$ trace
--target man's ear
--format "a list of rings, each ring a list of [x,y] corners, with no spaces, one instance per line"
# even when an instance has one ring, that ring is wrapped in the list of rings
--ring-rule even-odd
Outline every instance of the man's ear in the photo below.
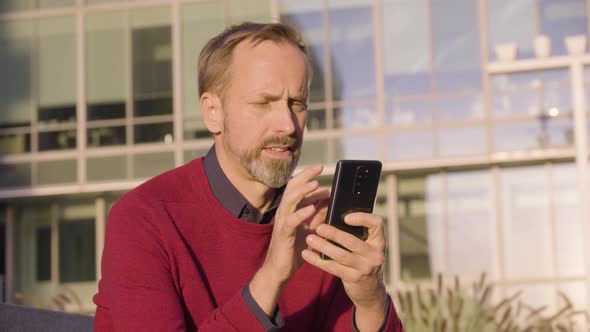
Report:
[[[223,117],[222,104],[220,98],[215,94],[206,92],[201,95],[200,100],[200,109],[202,116],[202,118],[206,126],[211,133],[214,134],[221,132],[223,125]]]

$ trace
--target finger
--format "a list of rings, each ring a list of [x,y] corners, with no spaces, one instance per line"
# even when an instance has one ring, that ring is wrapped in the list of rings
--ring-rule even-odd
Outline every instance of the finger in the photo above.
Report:
[[[339,229],[331,225],[325,224],[317,226],[316,232],[319,236],[337,243],[342,246],[351,251],[359,254],[364,255],[371,250],[370,246],[364,241],[349,233]]]
[[[316,210],[314,205],[309,205],[305,207],[296,211],[288,217],[285,226],[291,231],[292,231],[309,218],[312,217]]]
[[[325,201],[329,200],[330,196],[330,188],[320,187],[315,191],[309,194],[301,200],[300,204],[301,206],[305,206],[311,204],[315,204],[318,202]]]
[[[309,182],[312,179],[316,177],[321,173],[323,169],[323,165],[319,164],[308,166],[303,169],[303,170],[294,176],[288,181],[287,187],[288,189],[289,185],[293,186]]]
[[[382,218],[378,215],[360,212],[352,213],[345,216],[344,221],[348,224],[352,226],[362,226],[367,227],[368,231],[368,236],[367,241],[372,242],[370,241],[384,242],[384,223]]]
[[[326,220],[327,213],[328,207],[328,201],[322,201],[315,204],[314,205],[316,209],[316,213],[313,217],[309,224],[310,229],[315,231],[319,225],[324,224]]]
[[[307,249],[302,251],[301,255],[304,260],[310,264],[318,268],[347,282],[358,282],[362,277],[362,273],[359,271],[349,267],[343,265],[333,260],[325,260],[320,257],[319,254]]]
[[[358,270],[360,266],[361,262],[357,256],[350,252],[342,248],[337,246],[322,238],[316,235],[310,235],[306,237],[306,243],[310,246],[308,247],[312,249],[319,253],[323,253],[329,257],[333,260],[341,264]]]
[[[300,205],[301,200],[307,195],[315,191],[319,186],[319,182],[315,180],[313,181],[289,187],[289,185],[285,190],[282,196],[277,215],[287,216],[295,212]]]

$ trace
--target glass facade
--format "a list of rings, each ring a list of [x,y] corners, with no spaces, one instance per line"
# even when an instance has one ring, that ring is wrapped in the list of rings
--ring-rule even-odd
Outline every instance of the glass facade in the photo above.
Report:
[[[213,141],[200,117],[196,72],[198,54],[208,39],[230,24],[250,20],[267,22],[277,18],[298,28],[308,42],[313,70],[306,136],[300,166],[320,162],[332,169],[338,159],[379,159],[385,164],[376,210],[387,222],[389,247],[385,278],[391,290],[430,282],[439,273],[471,281],[484,272],[506,296],[522,289],[524,298],[533,305],[558,306],[560,289],[582,308],[587,308],[588,281],[585,228],[584,197],[580,188],[583,150],[576,131],[584,126],[574,109],[576,92],[590,97],[590,70],[584,70],[583,86],[576,85],[564,37],[588,34],[587,0],[527,0],[515,1],[501,0],[337,0],[316,1],[274,0],[169,0],[155,1],[72,0],[0,1],[0,130],[0,197],[2,209],[0,234],[12,239],[12,248],[0,241],[11,268],[3,267],[2,274],[12,273],[11,301],[51,308],[52,298],[67,288],[75,291],[83,304],[72,311],[92,311],[91,297],[100,273],[99,260],[106,214],[118,196],[148,178],[205,154]],[[496,45],[517,42],[517,58],[531,64],[526,71],[516,65],[506,69],[496,54]],[[546,34],[551,44],[551,55],[561,57],[559,66],[535,58],[535,37]],[[329,184],[332,173],[328,171],[321,180]]]

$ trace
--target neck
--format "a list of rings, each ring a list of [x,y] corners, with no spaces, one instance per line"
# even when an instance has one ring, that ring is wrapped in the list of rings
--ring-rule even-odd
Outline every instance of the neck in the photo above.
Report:
[[[272,188],[257,180],[244,169],[238,161],[233,159],[221,145],[223,143],[215,143],[215,149],[219,164],[222,170],[232,184],[244,197],[260,214],[264,213],[272,204],[276,193],[276,189]]]

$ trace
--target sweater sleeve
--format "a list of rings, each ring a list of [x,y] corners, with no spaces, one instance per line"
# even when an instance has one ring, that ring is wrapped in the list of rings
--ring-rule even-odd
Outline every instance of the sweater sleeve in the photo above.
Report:
[[[149,219],[127,212],[123,212],[115,207],[109,216],[106,232],[106,238],[102,261],[102,276],[99,292],[95,299],[98,308],[95,323],[95,331],[189,331],[198,330],[203,332],[210,331],[264,331],[263,327],[245,302],[240,289],[224,303],[215,308],[206,318],[200,317],[200,321],[194,324],[182,302],[181,288],[173,279],[174,272],[171,267],[170,258],[158,229]]]
[[[326,315],[326,319],[323,323],[322,330],[338,332],[344,332],[357,331],[353,317],[354,313],[354,308],[340,280],[336,278],[334,280],[335,284],[331,288],[332,296],[328,311]],[[404,331],[401,321],[397,315],[391,297],[389,297],[389,301],[388,308],[385,319],[379,331],[388,332],[404,332]]]

